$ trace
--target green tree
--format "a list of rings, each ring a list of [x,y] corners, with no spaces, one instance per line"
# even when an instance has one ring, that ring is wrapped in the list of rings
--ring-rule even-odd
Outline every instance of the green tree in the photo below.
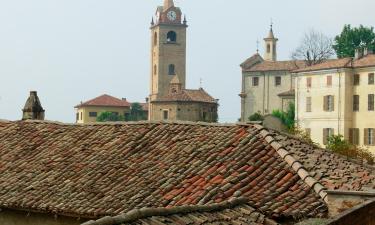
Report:
[[[250,116],[249,116],[248,120],[251,121],[263,121],[264,119],[262,115],[258,112],[255,113]]]
[[[104,112],[100,113],[100,115],[96,118],[97,122],[108,122],[113,121],[111,122],[116,121],[123,121],[126,119],[121,115],[119,115],[116,113],[105,111],[107,112]]]
[[[285,126],[290,130],[294,128],[295,124],[295,105],[294,103],[290,103],[288,107],[287,113],[280,110],[274,110],[272,113],[272,115],[280,119]]]
[[[142,105],[139,103],[133,103],[132,102],[131,107],[129,118],[126,118],[128,122],[129,121],[136,121],[147,120],[147,116],[144,110],[143,109]]]
[[[345,25],[340,35],[336,36],[335,38],[333,47],[336,52],[338,58],[353,57],[355,56],[355,50],[358,48],[364,48],[366,47],[371,50],[375,51],[375,35],[373,27],[365,27],[362,25],[352,28],[351,25]]]

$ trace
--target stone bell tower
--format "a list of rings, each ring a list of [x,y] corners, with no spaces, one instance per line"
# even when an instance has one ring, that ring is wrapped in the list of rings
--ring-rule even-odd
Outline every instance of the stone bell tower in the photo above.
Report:
[[[151,75],[150,100],[153,101],[159,97],[168,95],[171,81],[176,75],[181,83],[181,88],[184,89],[186,84],[186,37],[187,23],[185,19],[182,19],[182,13],[180,9],[174,5],[173,0],[164,0],[164,5],[157,8],[155,17],[153,17],[151,24]]]
[[[264,60],[269,61],[277,61],[277,44],[278,40],[279,39],[275,38],[273,31],[273,25],[271,24],[269,33],[267,37],[265,39],[264,37],[265,45],[265,49]]]

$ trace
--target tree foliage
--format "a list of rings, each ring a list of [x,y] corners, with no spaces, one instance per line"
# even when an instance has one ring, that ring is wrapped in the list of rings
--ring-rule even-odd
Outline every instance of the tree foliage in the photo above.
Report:
[[[285,126],[290,130],[294,128],[295,122],[295,107],[294,103],[290,103],[288,107],[287,113],[280,110],[274,110],[272,113],[272,115],[280,119]]]
[[[349,158],[358,159],[362,161],[363,163],[364,159],[367,163],[371,164],[374,164],[375,156],[374,158],[373,154],[366,149],[352,144],[345,140],[342,135],[333,135],[328,138],[328,142],[326,148],[334,152],[348,157]]]
[[[250,116],[249,116],[248,120],[251,121],[263,121],[264,119],[264,117],[258,112],[255,113]]]
[[[125,121],[125,118],[121,115],[116,114],[116,113],[106,111],[101,113],[100,114],[97,118],[97,122],[108,122],[121,121]]]
[[[307,65],[311,66],[322,62],[330,58],[334,55],[334,49],[332,48],[333,40],[322,33],[321,33],[312,29],[305,33],[300,44],[297,48],[292,54],[292,58],[295,60],[305,60]]]
[[[125,119],[128,121],[139,121],[146,120],[149,118],[147,118],[148,116],[143,109],[142,105],[139,103],[132,103],[130,113],[128,118]]]
[[[365,48],[371,49],[375,52],[375,35],[373,27],[365,27],[362,25],[352,28],[351,25],[345,25],[340,35],[337,35],[334,40],[334,44],[333,47],[336,53],[338,58],[351,57],[355,57],[355,50],[359,48]]]

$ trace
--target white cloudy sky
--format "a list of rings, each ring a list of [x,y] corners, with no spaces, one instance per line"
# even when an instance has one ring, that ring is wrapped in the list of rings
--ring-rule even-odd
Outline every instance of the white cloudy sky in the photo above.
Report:
[[[74,123],[74,106],[80,102],[105,93],[118,97],[125,97],[132,101],[143,101],[149,92],[149,25],[156,6],[162,4],[161,0],[12,0],[0,0],[0,119],[17,120],[21,118],[21,111],[30,90],[37,90],[46,112],[47,119]],[[177,2],[187,16],[189,25],[188,36],[188,88],[197,88],[201,77],[205,89],[215,97],[220,99],[220,110],[219,114],[221,121],[232,122],[236,121],[240,114],[240,101],[239,97],[241,77],[240,63],[255,52],[257,39],[262,39],[268,32],[270,20],[273,17],[275,34],[279,39],[279,59],[288,59],[291,51],[296,47],[304,32],[312,27],[332,37],[340,32],[344,24],[375,26],[374,14],[375,0],[274,0],[264,1],[242,0],[208,0],[198,1],[178,0]]]

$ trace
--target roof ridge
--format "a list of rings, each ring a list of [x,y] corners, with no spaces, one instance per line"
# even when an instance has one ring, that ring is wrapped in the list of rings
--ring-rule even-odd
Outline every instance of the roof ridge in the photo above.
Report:
[[[327,191],[326,193],[327,188],[318,181],[313,177],[312,177],[305,167],[303,166],[301,162],[295,159],[290,152],[288,152],[284,146],[276,140],[274,138],[270,132],[268,132],[268,130],[262,126],[258,125],[254,125],[254,126],[268,143],[272,146],[282,159],[289,165],[310,188],[314,189],[315,192],[326,202],[327,202]]]
[[[248,203],[248,199],[243,197],[238,198],[234,198],[224,202],[211,204],[207,205],[196,205],[180,206],[168,208],[163,207],[161,208],[148,208],[136,209],[132,210],[127,213],[120,215],[112,217],[108,216],[95,221],[91,220],[84,223],[81,225],[112,225],[124,223],[131,223],[136,221],[140,219],[157,216],[166,216],[176,214],[185,214],[197,212],[208,212],[219,211],[224,210],[228,208],[232,208],[240,205]]]

